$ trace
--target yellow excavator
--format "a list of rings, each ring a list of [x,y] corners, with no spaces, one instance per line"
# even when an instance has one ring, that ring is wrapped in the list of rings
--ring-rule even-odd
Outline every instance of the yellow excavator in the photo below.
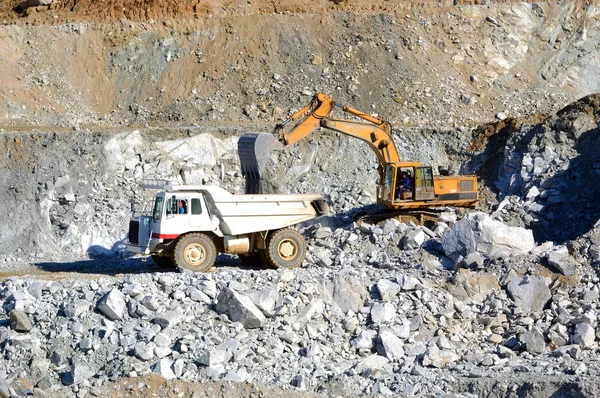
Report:
[[[391,123],[343,104],[338,104],[327,94],[317,93],[310,103],[276,126],[272,134],[245,133],[238,141],[238,148],[243,174],[250,181],[260,181],[264,169],[271,150],[291,145],[320,128],[335,131],[361,140],[369,145],[378,159],[379,184],[377,188],[377,202],[388,210],[381,212],[383,218],[404,214],[409,215],[430,214],[433,209],[446,206],[472,208],[478,203],[478,187],[476,175],[434,175],[432,166],[424,166],[417,162],[402,162],[393,137]],[[330,115],[336,107],[363,120],[353,120],[331,119]],[[249,189],[257,189],[260,183],[254,183]],[[291,128],[285,129],[290,122],[296,122]]]

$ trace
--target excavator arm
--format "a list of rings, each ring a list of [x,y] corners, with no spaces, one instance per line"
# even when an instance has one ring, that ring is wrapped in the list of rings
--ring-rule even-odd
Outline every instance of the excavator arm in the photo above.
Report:
[[[391,126],[388,122],[345,105],[336,103],[329,95],[319,93],[313,97],[309,104],[291,115],[284,121],[276,126],[270,139],[263,134],[248,133],[243,135],[238,143],[238,149],[244,175],[251,175],[260,178],[265,166],[265,160],[271,150],[278,146],[289,146],[309,135],[320,127],[341,133],[361,140],[367,143],[377,156],[379,163],[378,169],[381,177],[387,163],[401,161],[392,135]],[[341,109],[345,112],[364,120],[364,122],[349,120],[331,119],[330,115],[336,107]],[[292,122],[296,122],[290,129],[286,127]]]

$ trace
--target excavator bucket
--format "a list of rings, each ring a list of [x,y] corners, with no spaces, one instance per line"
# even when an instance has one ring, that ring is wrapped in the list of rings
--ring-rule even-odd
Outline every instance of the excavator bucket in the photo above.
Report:
[[[238,144],[238,153],[240,160],[243,176],[254,179],[260,179],[264,170],[271,151],[273,149],[280,148],[280,145],[273,135],[265,133],[252,133],[248,132],[243,134],[239,139]]]
[[[267,163],[271,150],[276,149],[280,149],[282,146],[275,138],[272,134],[262,133],[245,133],[238,139],[238,153],[241,165],[242,173],[246,180],[246,194],[257,194],[262,193],[262,189],[261,178]]]

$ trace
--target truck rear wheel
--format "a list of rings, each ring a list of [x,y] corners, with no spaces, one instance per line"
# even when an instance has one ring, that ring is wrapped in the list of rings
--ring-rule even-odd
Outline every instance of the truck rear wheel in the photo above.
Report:
[[[171,256],[153,255],[151,256],[155,264],[161,268],[167,269],[176,268],[176,266]]]
[[[283,229],[277,231],[272,234],[267,243],[266,256],[267,263],[274,268],[283,268],[290,269],[300,266],[306,255],[306,244],[302,235],[295,230],[287,229]]]
[[[214,243],[207,235],[200,233],[193,233],[185,236],[177,242],[174,253],[175,263],[181,272],[189,271],[196,272],[207,272],[215,264],[217,251]]]

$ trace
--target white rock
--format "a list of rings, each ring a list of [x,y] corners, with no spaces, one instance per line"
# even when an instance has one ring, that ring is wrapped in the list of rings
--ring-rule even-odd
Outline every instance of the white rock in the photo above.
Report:
[[[355,347],[358,350],[370,350],[373,346],[373,340],[377,332],[370,330],[363,330],[358,336],[351,340],[351,345]]]
[[[160,347],[168,347],[170,346],[172,341],[170,337],[164,333],[161,332],[156,335],[153,340],[156,345]]]
[[[232,289],[228,288],[220,293],[218,297],[217,311],[221,313],[228,313],[230,318],[234,322],[239,322],[243,324],[245,328],[249,329],[262,327],[265,323],[266,319],[262,312],[259,310],[249,297],[240,294]]]
[[[376,354],[367,357],[360,361],[355,365],[355,369],[358,374],[363,374],[367,371],[368,376],[381,375],[381,376],[392,373],[392,368],[389,362],[388,358]]]
[[[532,202],[538,197],[540,193],[539,189],[535,186],[531,187],[533,188],[530,188],[526,195],[526,201],[528,202]]]
[[[175,378],[176,376],[172,368],[173,362],[171,359],[163,358],[153,366],[152,370],[154,374],[155,373],[160,375],[167,380]]]
[[[486,213],[474,212],[468,214],[453,226],[441,239],[443,248],[446,255],[456,261],[461,257],[466,257],[469,253],[478,252],[490,259],[494,258],[527,253],[536,247],[532,231],[517,227],[511,227],[492,219]]]
[[[397,294],[400,292],[401,288],[398,284],[387,279],[382,279],[377,282],[376,287],[383,301],[391,301],[395,299]]]
[[[146,296],[139,302],[147,308],[152,311],[156,311],[160,306],[158,300],[151,296]]]
[[[211,366],[221,364],[229,361],[232,357],[232,353],[227,350],[218,349],[214,349],[206,350],[198,357],[198,362],[203,365],[207,366]]]
[[[134,352],[135,356],[141,360],[146,361],[151,360],[154,356],[154,345],[152,344],[146,344],[142,342],[139,342],[135,344],[134,348]]]
[[[396,311],[394,306],[388,302],[383,303],[377,303],[372,306],[370,313],[373,323],[377,324],[384,323],[388,323],[394,320],[396,316]]]
[[[541,312],[551,297],[551,293],[548,287],[550,281],[546,278],[534,276],[527,276],[520,278],[515,278],[510,281],[507,286],[507,290],[517,306],[521,307],[526,313],[531,313]]]
[[[407,291],[415,290],[420,284],[420,282],[418,278],[411,276],[403,274],[399,274],[396,278],[397,281],[402,290]]]
[[[298,320],[304,322],[311,320],[314,316],[322,314],[325,308],[325,305],[322,299],[314,299],[308,304],[298,312]]]
[[[273,287],[251,292],[248,295],[248,296],[256,306],[260,309],[266,314],[271,314],[274,310],[279,296],[278,291],[276,287]]]
[[[593,347],[596,333],[594,328],[590,325],[586,323],[580,323],[575,326],[575,329],[571,338],[571,343],[579,345],[580,347],[584,349]]]
[[[123,320],[126,308],[126,305],[123,293],[116,289],[112,289],[109,293],[105,294],[97,303],[97,308],[107,317],[112,320]]]
[[[384,329],[379,331],[379,336],[381,343],[384,348],[386,356],[390,361],[394,362],[398,361],[404,357],[404,342],[389,330]]]
[[[413,250],[417,249],[422,246],[425,240],[426,236],[423,230],[419,229],[420,230],[413,230],[408,232],[404,237],[402,241],[402,248],[405,250]]]
[[[442,368],[460,359],[460,356],[451,350],[440,350],[437,346],[429,347],[423,359],[423,366],[432,366],[438,368]]]
[[[73,384],[77,385],[93,377],[96,372],[89,364],[82,362],[76,362],[73,366],[70,372],[63,378],[63,383],[66,379],[67,382],[65,384],[69,385]]]

